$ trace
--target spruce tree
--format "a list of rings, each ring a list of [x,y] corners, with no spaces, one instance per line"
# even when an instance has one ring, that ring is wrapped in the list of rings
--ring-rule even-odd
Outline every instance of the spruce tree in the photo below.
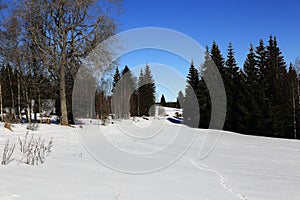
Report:
[[[285,132],[285,128],[288,122],[286,118],[287,114],[286,111],[287,103],[285,95],[285,88],[286,84],[285,80],[287,75],[286,64],[279,48],[277,45],[277,39],[271,35],[268,42],[267,51],[267,67],[264,74],[266,82],[266,98],[267,98],[271,116],[271,135],[278,137],[284,137]]]
[[[243,67],[245,74],[246,82],[249,87],[254,86],[256,86],[258,83],[258,76],[259,70],[257,67],[256,62],[254,49],[252,43],[250,45],[249,52],[245,61]]]
[[[190,66],[188,75],[187,76],[187,85],[185,91],[185,96],[183,106],[183,116],[185,124],[192,127],[197,128],[199,125],[200,114],[199,111],[199,105],[198,101],[197,94],[199,90],[199,73],[197,69],[195,67],[193,61],[192,61]]]
[[[222,76],[224,73],[224,64],[225,62],[220,50],[216,42],[214,40],[211,48],[211,57],[221,74]]]
[[[224,77],[223,79],[225,83],[226,94],[227,98],[227,112],[226,116],[225,129],[232,131],[238,131],[238,129],[236,121],[238,117],[237,106],[238,101],[237,96],[239,93],[239,80],[240,76],[238,76],[238,72],[239,68],[234,57],[234,51],[231,43],[229,43],[228,48],[227,58],[225,63],[226,67]]]
[[[160,101],[160,105],[162,106],[166,106],[166,100],[164,96],[165,95],[162,95]]]
[[[247,125],[248,117],[248,112],[247,108],[248,100],[248,95],[247,97],[248,92],[246,83],[245,78],[245,74],[241,68],[238,72],[234,82],[236,89],[237,93],[234,96],[235,100],[232,101],[234,101],[235,121],[235,126],[236,130],[235,131],[239,133],[247,133],[248,129]]]
[[[261,39],[260,38],[259,44],[260,45],[256,47],[255,54],[256,65],[258,70],[258,82],[259,86],[258,86],[256,99],[258,103],[260,109],[263,116],[258,119],[257,118],[258,123],[257,126],[258,129],[257,134],[259,135],[270,136],[272,133],[272,122],[270,110],[269,102],[266,95],[266,86],[267,84],[265,74],[266,74],[267,62],[267,51],[263,40]]]
[[[287,120],[286,133],[285,137],[297,139],[299,123],[298,113],[299,109],[299,102],[298,97],[299,99],[298,86],[298,78],[297,73],[293,65],[291,64],[290,64],[286,80],[286,101],[288,101],[287,114],[286,118]]]
[[[245,102],[246,112],[245,123],[245,127],[246,127],[244,132],[247,134],[254,134],[258,135],[260,132],[260,128],[262,128],[262,124],[261,123],[263,119],[263,114],[260,108],[259,101],[260,95],[261,95],[260,91],[259,78],[259,69],[257,66],[254,49],[251,42],[249,52],[243,66],[245,77],[245,89],[244,91],[246,100]]]
[[[121,77],[119,71],[117,66],[113,79],[113,86],[112,90],[113,94],[112,101],[112,111],[116,119],[122,118],[121,117],[121,107],[122,103],[121,94],[121,83],[120,85],[119,81]]]
[[[145,104],[146,104],[144,96],[145,94],[145,89],[144,85],[145,85],[143,69],[141,69],[138,80],[138,87],[137,91],[138,103],[138,116],[140,116],[144,115],[145,111]]]
[[[225,64],[227,68],[227,70],[226,70],[232,79],[238,74],[239,68],[237,65],[234,55],[234,51],[232,45],[232,43],[229,43],[228,47],[227,51],[228,50],[227,58]]]
[[[115,71],[115,73],[113,77],[113,86],[112,91],[116,86],[117,84],[120,79],[120,75],[118,67],[117,67]]]
[[[178,93],[176,104],[177,104],[177,108],[182,108],[182,107],[184,100],[184,95],[182,91],[180,90]]]
[[[144,72],[141,70],[139,78],[138,89],[139,113],[140,116],[144,116],[142,115],[149,116],[153,116],[155,115],[155,111],[154,107],[155,103],[155,83],[149,66],[147,64],[144,71]]]
[[[132,115],[133,115],[135,108],[135,103],[133,98],[131,97],[134,95],[134,91],[136,86],[134,81],[133,76],[130,70],[126,64],[122,72],[121,80],[120,78],[121,84],[121,90],[122,106],[122,110],[121,114],[122,118],[128,118]]]
[[[144,79],[147,84],[145,85],[146,89],[146,97],[145,95],[146,101],[146,112],[147,110],[146,116],[154,116],[155,114],[155,108],[154,110],[155,102],[155,84],[151,71],[150,67],[147,65],[146,64],[144,75]]]
[[[211,101],[209,92],[207,86],[205,82],[204,77],[208,78],[207,75],[207,70],[212,67],[215,67],[213,66],[214,64],[212,59],[210,56],[209,49],[207,45],[206,47],[206,48],[203,66],[202,64],[201,68],[201,78],[199,84],[199,91],[200,91],[198,99],[200,108],[200,120],[199,127],[202,128],[208,128],[209,126],[211,114]],[[213,81],[209,81],[212,82],[213,84]]]

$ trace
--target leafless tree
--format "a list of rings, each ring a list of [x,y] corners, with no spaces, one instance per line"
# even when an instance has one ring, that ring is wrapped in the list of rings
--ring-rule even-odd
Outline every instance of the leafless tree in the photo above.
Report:
[[[82,63],[82,59],[87,57],[97,46],[101,42],[106,39],[114,33],[116,28],[115,22],[109,16],[106,9],[111,5],[114,6],[119,4],[119,1],[106,1],[88,0],[84,1],[80,0],[23,0],[19,7],[19,14],[22,18],[24,22],[24,27],[27,31],[33,45],[42,53],[41,60],[48,69],[59,81],[59,88],[61,108],[61,123],[66,125],[68,122],[66,79],[68,72],[73,78],[77,75],[78,70]],[[103,59],[107,59],[103,57],[106,54],[101,54]]]

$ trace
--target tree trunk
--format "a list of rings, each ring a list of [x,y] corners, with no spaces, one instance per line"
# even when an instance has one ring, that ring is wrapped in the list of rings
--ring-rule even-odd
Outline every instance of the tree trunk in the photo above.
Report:
[[[43,120],[43,116],[41,112],[41,95],[39,85],[37,86],[38,98],[38,111],[37,111],[39,114],[40,118],[40,122],[44,121]]]
[[[63,63],[59,69],[60,71],[60,92],[61,110],[61,125],[68,125],[68,118],[66,96],[66,89],[65,72],[65,66]]]
[[[15,109],[14,104],[14,95],[12,82],[11,77],[10,71],[8,71],[8,75],[10,87],[11,97],[12,111],[13,113],[14,111],[14,107]],[[11,114],[13,114],[12,112]]]
[[[19,75],[17,75],[18,79],[18,111],[19,119],[21,119],[21,94],[20,83],[20,79]]]
[[[26,89],[25,93],[27,105],[27,118],[29,125],[31,122],[31,118],[30,105],[31,101],[30,103],[28,95],[28,90]]]

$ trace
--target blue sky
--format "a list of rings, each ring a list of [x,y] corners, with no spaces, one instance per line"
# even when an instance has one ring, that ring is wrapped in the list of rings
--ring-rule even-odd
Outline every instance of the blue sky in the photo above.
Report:
[[[175,30],[187,35],[195,40],[203,46],[207,45],[211,46],[212,41],[216,41],[220,48],[224,57],[226,57],[228,43],[231,41],[235,50],[235,55],[238,65],[242,66],[248,52],[250,41],[256,47],[261,38],[267,43],[270,34],[275,35],[287,63],[294,62],[295,58],[300,55],[300,0],[287,0],[283,1],[275,0],[250,0],[246,1],[242,0],[211,1],[191,0],[142,0],[138,1],[134,0],[123,0],[123,7],[124,13],[118,17],[119,28],[119,32],[134,28],[147,27],[161,27]],[[133,52],[123,57],[120,62],[121,66],[126,64],[130,67],[152,62],[159,63],[163,63],[178,70],[185,76],[189,66],[187,62],[174,59],[164,53],[160,53],[155,51],[148,50],[144,52]]]
[[[250,42],[257,46],[260,38],[267,42],[270,34],[276,35],[280,47],[287,63],[294,62],[295,58],[300,55],[300,0],[250,0],[246,1],[242,0],[228,0],[224,1],[208,0],[204,1],[200,0],[123,0],[122,7],[124,13],[115,17],[119,26],[118,32],[120,32],[135,28],[148,27],[159,27],[171,29],[182,33],[190,37],[203,46],[207,45],[211,46],[212,41],[216,41],[220,48],[224,57],[226,58],[228,42],[232,42],[235,51],[235,55],[238,65],[242,66],[248,52]],[[120,62],[120,68],[123,68],[125,64],[132,68],[149,63],[160,63],[170,67],[181,73],[183,77],[186,77],[190,61],[186,61],[167,52],[148,49],[146,50],[132,52],[123,56]],[[167,96],[167,100],[173,100],[175,97]],[[193,58],[195,62],[202,58]]]

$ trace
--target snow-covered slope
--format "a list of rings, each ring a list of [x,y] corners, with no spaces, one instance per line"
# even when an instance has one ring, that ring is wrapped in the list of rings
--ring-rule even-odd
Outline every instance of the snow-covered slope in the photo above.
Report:
[[[51,199],[68,199],[77,200],[82,199],[143,200],[212,199],[299,199],[300,193],[300,141],[275,139],[240,135],[227,132],[222,132],[212,152],[203,159],[199,159],[199,150],[206,138],[207,131],[193,129],[166,121],[162,117],[148,120],[141,119],[117,121],[107,126],[98,125],[97,121],[89,121],[80,128],[63,127],[56,125],[41,125],[38,131],[33,132],[37,135],[47,140],[53,137],[54,144],[53,151],[47,158],[43,165],[30,166],[15,160],[5,166],[0,166],[0,199],[26,199],[30,200]],[[107,159],[114,158],[113,147],[137,155],[141,158],[148,158],[144,163],[128,163],[127,157],[119,158],[119,170],[132,167],[134,169],[139,167],[146,163],[150,167],[157,167],[154,163],[162,163],[182,151],[177,149],[184,149],[184,137],[181,143],[176,140],[178,130],[188,138],[196,132],[197,136],[193,144],[177,162],[156,172],[140,174],[123,173],[105,166],[101,162],[94,148],[98,146],[104,156],[104,164],[110,163]],[[19,159],[18,150],[18,136],[25,136],[26,126],[15,125],[13,133],[3,127],[0,123],[0,155],[2,155],[4,142],[8,138],[17,144],[14,156]],[[104,135],[106,139],[102,141],[97,139],[97,133]],[[164,147],[171,144],[171,148]]]

